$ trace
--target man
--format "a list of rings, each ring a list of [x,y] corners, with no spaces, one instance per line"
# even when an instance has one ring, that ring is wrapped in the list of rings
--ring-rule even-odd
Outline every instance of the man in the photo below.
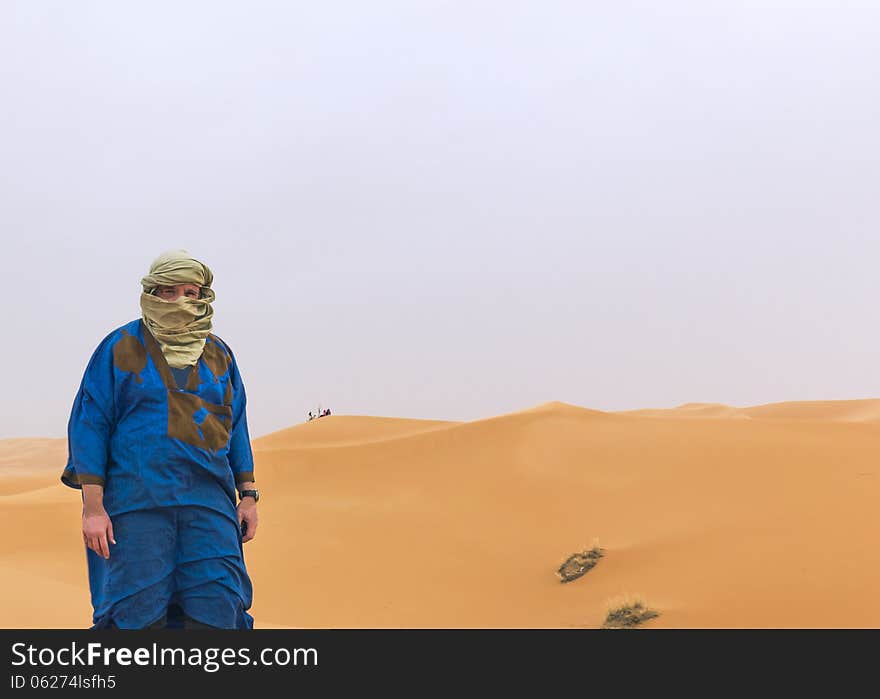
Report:
[[[82,534],[86,548],[94,628],[253,628],[251,582],[245,566],[242,546],[256,535],[258,491],[254,488],[253,459],[247,426],[245,389],[234,357],[227,344],[211,333],[214,295],[212,270],[183,250],[173,250],[158,257],[142,280],[141,317],[109,333],[93,353],[73,405],[68,428],[69,459],[60,480],[66,485],[83,490]]]

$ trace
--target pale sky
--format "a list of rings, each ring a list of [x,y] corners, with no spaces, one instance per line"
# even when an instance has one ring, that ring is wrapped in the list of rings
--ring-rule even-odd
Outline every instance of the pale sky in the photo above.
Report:
[[[770,0],[602,2],[502,1],[149,2],[6,0],[0,4],[0,203],[3,390],[0,437],[62,437],[86,362],[106,333],[139,316],[139,281],[160,251],[183,247],[215,271],[215,331],[236,354],[246,387],[252,438],[301,422],[320,403],[337,414],[473,420],[556,400],[601,410],[668,407],[691,401],[749,405],[779,401],[880,397],[877,324],[880,154],[880,8],[872,2]]]

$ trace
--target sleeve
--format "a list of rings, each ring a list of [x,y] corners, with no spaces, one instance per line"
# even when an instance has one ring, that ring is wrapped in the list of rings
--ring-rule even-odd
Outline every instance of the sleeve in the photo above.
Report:
[[[73,404],[68,424],[68,460],[61,477],[62,483],[71,488],[81,489],[83,484],[105,485],[110,436],[115,422],[114,376],[111,335],[106,338],[94,352],[88,364]]]
[[[232,390],[232,424],[228,454],[229,463],[234,476],[236,485],[242,482],[254,481],[254,462],[247,423],[246,410],[246,391],[233,354],[226,345],[231,358],[230,379]]]

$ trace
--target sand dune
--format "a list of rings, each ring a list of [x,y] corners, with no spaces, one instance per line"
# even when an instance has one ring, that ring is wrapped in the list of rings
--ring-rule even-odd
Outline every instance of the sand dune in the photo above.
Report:
[[[689,403],[667,409],[643,409],[618,412],[622,414],[647,417],[680,418],[688,417],[709,418],[760,419],[769,420],[796,421],[871,422],[880,422],[880,399],[862,399],[841,401],[807,401],[774,403],[750,407],[740,408],[718,403]]]
[[[765,419],[794,420],[819,420],[851,422],[880,422],[880,399],[864,399],[862,400],[839,401],[789,402],[763,405],[745,409],[751,417]]]
[[[255,591],[253,611],[257,627],[600,627],[609,598],[638,593],[661,614],[645,627],[880,627],[878,516],[880,436],[880,400],[783,403],[743,408],[711,404],[690,404],[667,410],[603,412],[556,402],[482,420],[453,422],[331,415],[253,440],[261,499],[259,534],[245,549]],[[79,522],[79,495],[57,482],[66,452],[63,440],[0,440],[0,498],[21,531],[1,548],[2,589],[22,604],[0,612],[0,625],[10,627],[88,627],[90,610]],[[555,571],[568,555],[595,542],[606,551],[594,569],[575,581],[561,584]]]
[[[749,419],[749,415],[739,408],[717,403],[689,403],[669,409],[645,409],[626,411],[620,411],[619,414],[648,417],[686,418],[690,417],[703,418],[722,418]]]
[[[0,496],[21,493],[41,488],[57,474],[59,464],[63,467],[67,459],[67,439],[25,438],[14,438],[12,439],[0,439]]]
[[[260,438],[260,447],[265,450],[276,448],[337,446],[344,444],[359,444],[403,437],[409,435],[460,424],[455,422],[364,416],[347,416],[344,421],[331,421],[321,417],[307,423],[310,429],[304,429],[305,425],[299,425],[274,432]]]

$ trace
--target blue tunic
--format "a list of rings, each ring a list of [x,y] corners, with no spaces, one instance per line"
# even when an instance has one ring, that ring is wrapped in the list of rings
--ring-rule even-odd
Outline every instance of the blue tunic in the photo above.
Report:
[[[104,485],[104,506],[113,524],[117,544],[111,545],[109,561],[87,549],[94,626],[100,628],[112,619],[118,626],[131,628],[149,624],[161,615],[169,603],[180,604],[190,616],[208,625],[252,629],[250,580],[245,569],[235,503],[235,483],[254,480],[254,465],[247,425],[245,391],[234,356],[222,340],[209,334],[202,354],[181,387],[151,333],[139,318],[113,331],[99,344],[88,364],[73,405],[68,428],[69,459],[61,477],[63,484],[80,489],[84,483]]]

